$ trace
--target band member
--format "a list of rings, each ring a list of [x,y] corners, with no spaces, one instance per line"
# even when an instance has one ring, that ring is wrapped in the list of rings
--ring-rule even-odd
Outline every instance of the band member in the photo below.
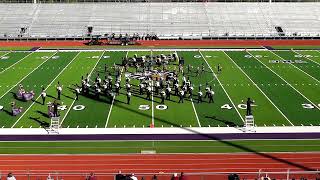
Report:
[[[152,90],[151,86],[148,86],[147,89],[147,100],[151,100],[151,96]]]
[[[139,85],[139,94],[142,95],[143,93],[144,87],[145,87],[144,83],[141,82]]]
[[[174,86],[175,90],[175,95],[178,96],[179,90],[179,84],[177,82]]]
[[[169,100],[170,100],[171,89],[169,84],[166,89],[166,99]]]
[[[214,103],[213,98],[214,94],[215,94],[213,90],[210,90],[208,97],[209,99],[209,103],[212,103],[210,102]]]
[[[160,82],[158,81],[156,81],[155,86],[155,93],[158,94],[159,94],[160,84]]]
[[[95,81],[97,84],[99,88],[101,85],[101,81],[102,81],[99,75],[98,73]]]
[[[164,99],[165,101],[166,94],[164,90],[161,90],[161,94],[160,92],[161,98],[161,104],[164,104]]]
[[[248,116],[252,115],[252,104],[255,102],[249,98],[248,97],[246,104],[247,105],[246,112],[247,117]]]
[[[108,67],[106,63],[104,66],[104,71],[107,72]]]
[[[220,64],[219,63],[217,67],[218,71],[218,74],[221,74],[222,70],[222,68]]]
[[[130,104],[131,96],[131,92],[129,90],[127,93],[127,104]]]
[[[203,94],[201,90],[200,89],[199,87],[198,98],[198,103],[202,102],[202,98]]]
[[[202,63],[201,68],[201,73],[204,73],[205,72],[205,68],[204,63]]]
[[[184,100],[183,102],[185,93],[182,89],[179,93],[179,98],[180,96],[179,103],[182,102],[183,104]]]
[[[208,97],[211,89],[212,88],[208,86],[208,83],[205,89],[206,93],[204,98]]]
[[[45,103],[46,95],[46,93],[44,88],[42,88],[41,96],[42,100],[42,105],[46,104]]]
[[[95,91],[96,99],[100,99],[99,98],[101,92],[101,90],[97,85]]]
[[[115,84],[115,89],[116,95],[119,95],[120,88],[120,84],[118,80]]]
[[[79,99],[79,95],[81,92],[80,87],[79,89],[78,85],[76,85],[75,93],[76,95],[76,99],[74,100],[78,100]]]
[[[60,84],[58,80],[57,91],[58,96],[57,99],[60,100],[61,98],[62,86]]]
[[[55,117],[59,117],[60,116],[58,112],[58,106],[61,104],[57,102],[59,101],[55,100],[54,99],[53,108],[53,116]]]
[[[193,92],[194,87],[192,86],[190,86],[188,90],[189,92],[189,98],[192,98]]]

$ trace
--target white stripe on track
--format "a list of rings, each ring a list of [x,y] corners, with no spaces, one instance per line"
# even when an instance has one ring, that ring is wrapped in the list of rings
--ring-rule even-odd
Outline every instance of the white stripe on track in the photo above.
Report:
[[[202,57],[205,61],[209,68],[212,72],[213,75],[217,80],[225,93],[235,109],[238,114],[243,122],[245,122],[243,118],[237,108],[229,95],[225,89],[215,73],[214,72],[209,64],[201,52],[200,50],[199,53],[200,53]]]
[[[293,124],[287,117],[273,102],[260,88],[245,72],[240,68],[228,54],[223,51],[226,56],[235,64],[248,79],[253,83],[256,87],[269,101],[281,114],[292,126],[294,126]]]
[[[60,72],[51,82],[45,89],[45,92],[52,84],[64,71],[78,56],[81,52],[80,52],[66,65]],[[19,118],[12,126],[11,128],[13,128],[20,120],[28,111],[35,103],[41,96],[41,94],[40,94],[29,107],[29,108],[24,111],[24,112]],[[49,58],[49,59],[57,53],[58,53],[58,51],[53,55]]]
[[[308,101],[319,110],[320,110],[320,107],[319,107],[314,103],[310,100],[304,95],[289,83],[282,77],[279,75],[274,71],[258,59],[254,56],[248,51],[248,55],[249,54],[255,59],[263,65],[277,76],[281,79],[288,85],[292,88],[297,92]]]

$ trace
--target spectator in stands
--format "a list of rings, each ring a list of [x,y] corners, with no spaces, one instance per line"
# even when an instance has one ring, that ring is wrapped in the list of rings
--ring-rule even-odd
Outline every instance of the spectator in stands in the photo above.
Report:
[[[130,180],[137,180],[139,179],[135,176],[136,175],[132,173],[130,178],[132,179]]]
[[[186,180],[187,179],[183,172],[181,172],[179,179],[180,180]]]
[[[16,179],[11,172],[9,174],[8,172],[7,179],[8,180],[16,180]]]
[[[158,180],[158,179],[156,175],[155,175],[150,179],[153,180]]]
[[[123,175],[121,171],[120,170],[116,176],[115,175],[115,180],[124,180],[126,177]]]
[[[89,176],[88,176],[86,180],[97,180],[97,179],[93,172],[91,172]]]
[[[176,173],[174,173],[171,179],[172,180],[179,180],[178,174]]]

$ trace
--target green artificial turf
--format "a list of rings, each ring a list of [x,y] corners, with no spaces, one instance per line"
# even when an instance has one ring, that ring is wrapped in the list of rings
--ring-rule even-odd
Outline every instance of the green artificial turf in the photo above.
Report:
[[[235,63],[233,59],[229,58],[223,51],[218,51],[212,52],[206,51],[208,52],[203,52],[204,57],[206,57],[207,61],[211,65],[212,69],[217,69],[218,63],[222,68],[222,73],[218,75],[218,77],[233,100],[237,108],[241,113],[244,116],[246,112],[246,101],[248,97],[252,98],[256,102],[253,111],[255,119],[255,123],[259,126],[268,125],[268,126],[275,125],[280,126],[284,124],[286,125],[290,125],[288,121],[284,117],[269,100],[263,93],[259,87],[255,86],[250,77]],[[228,109],[224,109],[225,111],[229,111]]]
[[[232,52],[230,51],[226,52],[251,78],[265,93],[274,103],[288,118],[294,125],[307,124],[318,124],[319,122],[320,112],[317,110],[304,109],[301,105],[308,102],[304,97],[291,87],[282,79],[276,74],[266,67],[266,66],[262,61],[245,52],[236,51]],[[268,58],[267,56],[263,58]],[[291,77],[294,78],[294,76]]]
[[[227,111],[220,107],[225,104],[230,104],[232,107],[232,104],[228,96],[224,91],[222,87],[214,76],[214,74],[209,67],[199,52],[194,52],[196,51],[191,52],[178,52],[179,56],[184,58],[186,67],[189,63],[193,67],[192,71],[188,73],[185,67],[186,76],[190,78],[190,80],[194,85],[194,94],[196,94],[194,98],[194,104],[196,111],[198,115],[201,126],[242,126],[243,124],[241,117],[236,111],[235,108]],[[206,83],[210,88],[210,85],[215,93],[214,98],[214,103],[209,103],[208,98],[205,98],[205,93]],[[197,103],[198,98],[197,97],[197,93],[200,88],[203,93],[203,97],[204,103]],[[205,67],[205,71],[197,75],[195,71],[198,67],[202,68],[202,64]]]
[[[309,50],[320,49],[320,46],[272,46],[272,48],[277,49],[284,49],[288,50],[289,49],[304,50]]]
[[[133,93],[130,106],[126,102],[125,73],[122,73],[121,90],[120,95],[115,97],[114,103],[111,98],[101,96],[100,100],[95,99],[93,93],[88,97],[80,96],[79,100],[75,101],[74,89],[76,84],[80,85],[82,76],[92,72],[91,81],[99,74],[101,79],[105,79],[104,64],[108,64],[108,71],[114,77],[113,63],[120,64],[123,57],[131,57],[135,54],[140,55],[173,53],[173,51],[128,51],[97,51],[89,52],[46,52],[12,52],[8,54],[0,53],[8,58],[0,59],[0,79],[0,105],[4,106],[4,111],[0,111],[0,127],[32,127],[49,126],[50,120],[47,116],[47,106],[41,104],[41,98],[38,98],[42,86],[47,87],[47,102],[52,101],[57,97],[56,86],[59,81],[63,86],[63,92],[61,103],[66,106],[64,110],[60,112],[62,127],[94,128],[115,127],[147,127],[154,121],[155,127],[175,127],[242,126],[245,113],[245,99],[250,96],[255,102],[253,109],[256,125],[263,126],[302,125],[319,125],[320,115],[319,109],[320,99],[319,67],[320,59],[320,51],[200,51],[178,51],[178,56],[185,59],[185,77],[190,79],[194,86],[192,101],[188,94],[183,103],[178,103],[179,98],[172,95],[170,100],[165,100],[166,110],[161,110],[156,107],[160,105],[160,95],[153,94],[154,102],[147,100],[145,94],[139,96],[139,80],[131,80]],[[25,102],[16,100],[18,106],[24,107],[24,113],[12,118],[10,102],[15,100],[14,95],[17,91],[19,84],[23,84],[27,91],[34,90],[36,94],[35,101]],[[198,103],[197,94],[201,83],[201,91],[205,94],[206,83],[214,89],[214,103],[208,103],[208,99],[204,98],[204,103]],[[304,60],[305,64],[269,63],[273,60]],[[204,73],[196,74],[196,69],[203,65],[205,69]],[[178,69],[177,62],[173,62],[167,67],[171,70],[174,68]],[[303,108],[303,104],[311,104],[316,107],[309,109]],[[149,105],[149,110],[139,110],[140,105]],[[81,111],[74,110],[75,105],[86,107]],[[222,68],[222,73],[218,75],[217,68],[218,63]],[[189,73],[187,69],[189,63],[192,67]],[[183,76],[180,72],[179,77],[181,84]],[[134,72],[135,68],[130,68],[129,72]]]
[[[320,140],[242,140],[240,141],[84,141],[80,142],[74,141],[70,142],[0,142],[0,154],[105,154],[140,153],[143,151],[154,151],[157,153],[231,153],[244,152],[264,154],[263,152],[299,152],[320,151]]]
[[[7,47],[0,47],[0,50],[5,51],[9,51],[14,50],[12,51],[21,50],[19,51],[29,50],[34,47],[28,46],[15,46],[9,47],[11,46]]]
[[[64,56],[60,55],[60,61],[64,65],[58,65],[53,69],[58,69],[49,81],[51,84],[46,91],[48,96],[47,102],[53,102],[57,96],[56,87],[59,81],[63,87],[60,104],[68,106],[64,111],[60,111],[61,121],[64,121],[64,116],[68,111],[74,101],[74,85],[80,82],[81,76],[91,71],[91,70],[99,59],[103,52],[72,52]],[[32,126],[34,127],[38,127],[44,123],[50,123],[50,119],[46,116],[47,112],[47,106],[39,103],[34,103],[33,105],[20,120],[16,125],[17,128],[23,126],[28,127]],[[40,101],[41,97],[36,100]]]

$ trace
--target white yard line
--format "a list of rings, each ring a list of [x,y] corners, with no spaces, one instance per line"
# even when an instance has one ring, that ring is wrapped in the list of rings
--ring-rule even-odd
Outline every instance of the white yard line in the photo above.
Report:
[[[193,99],[191,98],[190,98],[192,105],[195,115],[195,116],[197,120],[198,126],[201,127],[201,123],[200,123],[198,115],[196,109],[194,105]],[[174,52],[177,54],[178,59],[179,61],[179,57],[177,51]]]
[[[19,84],[25,79],[32,73],[36,70],[43,64],[48,61],[51,57],[55,55],[57,52],[55,53],[50,57],[48,58],[47,59],[35,68],[23,78],[10,89],[1,96],[0,99],[1,99],[15,87]],[[30,54],[32,54],[31,52]]]
[[[260,88],[246,73],[241,69],[243,68],[240,68],[228,54],[223,51],[222,51],[235,65],[236,66],[240,69],[243,74],[253,83],[256,87],[268,100],[280,113],[292,126],[294,126],[293,124],[287,117],[273,102]]]
[[[76,100],[75,98],[69,107],[66,113],[62,119],[60,123],[60,127],[62,125],[65,119],[72,108],[74,104],[76,101]],[[105,51],[103,51],[103,52],[98,60],[94,66],[91,71],[88,75],[88,77],[91,77],[91,75],[98,64],[103,56]]]
[[[200,126],[201,128],[201,126],[198,116],[196,109],[194,105],[193,100],[194,99],[190,98],[191,100],[192,106],[197,120],[199,128]]]
[[[214,72],[209,64],[201,52],[200,50],[199,53],[200,53],[202,57],[205,61],[210,70],[211,70],[213,75],[217,80],[227,96],[230,101],[238,114],[243,122],[245,122],[243,118],[237,108],[227,92],[220,81],[217,76]]]
[[[67,68],[78,56],[81,52],[80,52],[66,65],[60,72],[51,82],[45,89],[45,91],[51,86],[54,81],[55,83],[55,81]],[[20,120],[28,111],[35,103],[41,96],[41,94],[40,94],[29,107],[29,108],[24,111],[24,112],[19,118],[12,126],[11,128],[13,128]],[[50,59],[52,56],[49,58]]]
[[[320,63],[317,62],[307,57],[303,57],[305,58],[319,65],[320,65]],[[299,55],[305,56],[302,54],[301,54],[294,50],[292,50],[293,52]]]
[[[277,76],[281,79],[292,88],[297,92],[308,101],[319,110],[320,110],[320,107],[319,107],[314,103],[310,100],[304,95],[289,83],[282,77],[279,75],[266,65],[254,56],[248,51],[248,55],[249,54],[255,59],[262,64],[268,69],[271,71]]]
[[[12,67],[20,62],[28,57],[35,52],[32,52],[30,53],[24,57],[17,61],[17,62],[6,68],[2,71],[1,70],[0,74],[4,73],[4,72]],[[1,57],[5,56],[6,55],[10,53],[8,53],[2,56]]]
[[[294,63],[288,63],[306,75],[313,79],[319,83],[320,83],[320,81],[309,74],[298,67],[293,64]],[[285,60],[285,59],[275,53],[271,51],[270,52],[272,53],[276,56],[283,60]]]
[[[116,96],[117,95],[114,95],[112,101],[108,114],[107,119],[105,126],[105,128],[107,128],[108,124],[110,118],[114,103]],[[123,68],[122,68],[121,72],[120,77],[122,76]],[[129,51],[127,51],[126,56],[127,59],[128,55]]]

